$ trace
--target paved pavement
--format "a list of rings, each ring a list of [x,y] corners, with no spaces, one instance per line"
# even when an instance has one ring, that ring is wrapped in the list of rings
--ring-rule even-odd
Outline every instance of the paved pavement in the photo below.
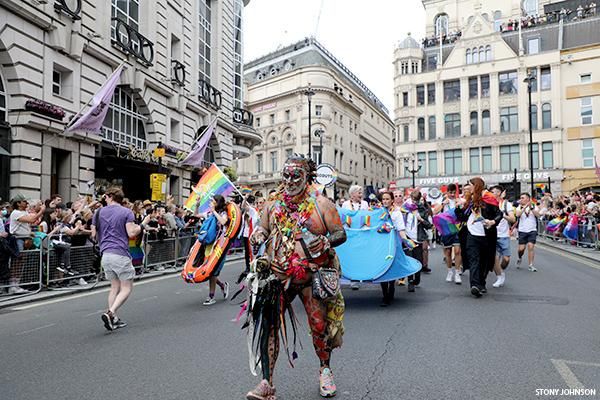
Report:
[[[467,285],[446,284],[440,251],[436,248],[431,255],[433,274],[425,276],[416,294],[399,287],[393,307],[379,308],[380,289],[366,284],[358,291],[344,290],[347,304],[345,345],[333,355],[333,367],[341,399],[535,399],[537,389],[564,389],[580,387],[597,390],[597,396],[572,398],[600,398],[600,264],[590,260],[576,260],[557,251],[539,250],[536,264],[540,271],[535,274],[510,266],[506,288],[492,289],[481,299],[471,298]],[[111,333],[105,331],[99,318],[107,299],[105,289],[0,310],[0,341],[2,345],[2,367],[0,371],[0,399],[55,399],[186,399],[219,400],[240,399],[258,380],[249,374],[244,333],[231,320],[239,312],[236,305],[221,301],[209,308],[201,305],[207,294],[207,284],[187,285],[174,274],[140,282],[120,315],[130,323],[127,328]],[[294,370],[281,357],[276,372],[276,383],[281,400],[318,400],[317,364],[300,305],[296,303],[302,323],[301,337],[304,347]],[[241,269],[241,263],[226,265],[222,276],[232,280]]]

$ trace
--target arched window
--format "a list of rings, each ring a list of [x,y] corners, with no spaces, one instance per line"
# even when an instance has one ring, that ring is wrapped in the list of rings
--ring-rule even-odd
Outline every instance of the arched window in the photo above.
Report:
[[[500,28],[502,24],[501,17],[502,19],[502,15],[501,11],[497,10],[499,11],[495,11],[493,15],[494,19],[494,30],[496,31],[500,31]]]
[[[546,103],[542,105],[542,129],[550,129],[552,126],[551,109],[551,105],[550,103]]]
[[[0,73],[0,124],[1,124],[6,121],[7,121],[7,111],[6,98],[6,94],[4,88],[2,79],[2,75]]]
[[[418,140],[425,140],[425,119],[423,118],[419,118],[418,121]]]
[[[537,105],[532,105],[531,108],[531,129],[533,130],[537,130],[538,128],[538,120]]]
[[[147,147],[144,124],[146,119],[143,115],[139,113],[138,108],[133,99],[123,88],[117,87],[114,93],[108,112],[104,121],[102,130],[104,139],[109,142],[125,146],[131,146],[142,149]]]
[[[472,52],[473,63],[479,63],[479,53],[477,48],[474,48]]]
[[[492,55],[491,46],[489,45],[487,45],[485,49],[485,55],[486,53],[485,60],[488,61],[492,61]]]
[[[479,62],[485,62],[486,58],[485,57],[485,50],[484,46],[481,46],[479,49]]]
[[[523,3],[523,10],[527,16],[533,16],[538,14],[538,0],[524,0]]]
[[[491,133],[490,115],[490,111],[488,110],[483,110],[482,113],[482,134],[485,135],[490,135]]]
[[[441,14],[437,16],[436,17],[434,21],[435,30],[435,34],[436,38],[440,36],[441,35],[447,35],[448,33],[448,15],[446,14]]]
[[[466,51],[466,64],[471,64],[472,62],[472,58],[471,51],[472,50],[468,49]]]
[[[474,111],[470,113],[470,134],[473,135],[477,135],[478,133],[478,113],[475,111]]]

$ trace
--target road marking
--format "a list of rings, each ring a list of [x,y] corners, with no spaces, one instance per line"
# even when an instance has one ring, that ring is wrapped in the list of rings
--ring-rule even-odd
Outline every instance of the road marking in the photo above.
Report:
[[[39,327],[21,332],[17,333],[16,336],[24,335],[28,333],[30,333],[43,329],[51,327],[57,324],[53,323],[51,324],[50,324]]]
[[[551,359],[552,362],[565,382],[569,387],[571,389],[586,389],[583,385],[578,379],[569,367],[568,368],[567,362],[573,364],[578,362],[569,362],[565,360],[559,360]],[[577,365],[582,365],[581,363]]]
[[[144,298],[139,300],[133,301],[136,303],[141,303],[149,300],[156,299],[159,297],[157,296],[150,296],[152,297]]]
[[[556,250],[547,245],[542,244],[541,248],[545,251],[551,252],[552,253],[569,259],[596,269],[600,270],[600,263],[595,263],[591,260],[583,259],[579,257]]]
[[[105,310],[100,310],[93,312],[85,315],[84,317],[88,317],[92,316],[105,312]]]

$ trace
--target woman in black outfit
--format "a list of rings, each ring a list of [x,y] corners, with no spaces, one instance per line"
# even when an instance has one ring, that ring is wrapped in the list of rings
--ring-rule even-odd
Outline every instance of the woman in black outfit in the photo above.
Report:
[[[477,177],[471,179],[465,186],[466,197],[457,205],[456,214],[461,221],[466,222],[467,235],[466,248],[466,257],[469,267],[471,294],[479,299],[486,291],[486,278],[488,273],[494,269],[497,235],[497,227],[503,216],[498,206],[498,202],[491,193],[484,191],[485,183],[481,178]]]

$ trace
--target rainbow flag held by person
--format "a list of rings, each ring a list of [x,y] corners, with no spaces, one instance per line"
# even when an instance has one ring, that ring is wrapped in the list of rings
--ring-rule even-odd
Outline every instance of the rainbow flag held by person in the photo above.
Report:
[[[563,231],[563,236],[568,239],[573,241],[577,241],[578,240],[579,228],[578,224],[579,220],[578,215],[574,213],[573,212],[570,216],[567,224]]]
[[[416,248],[418,245],[416,242],[411,239],[407,237],[408,238],[400,238],[402,239],[402,243],[408,250],[412,250]]]
[[[458,233],[460,228],[460,221],[457,219],[454,207],[446,211],[433,216],[433,223],[437,230],[441,236],[446,236]]]
[[[566,220],[566,218],[563,218],[557,217],[548,222],[548,223],[546,228],[547,232],[553,233],[557,232]]]
[[[248,195],[252,194],[252,190],[251,188],[246,186],[242,186],[240,189],[241,194],[245,196]]]
[[[205,172],[185,203],[183,207],[190,211],[204,213],[210,211],[210,203],[214,195],[221,195],[225,197],[235,191],[235,187],[223,172],[213,163],[207,171]]]

